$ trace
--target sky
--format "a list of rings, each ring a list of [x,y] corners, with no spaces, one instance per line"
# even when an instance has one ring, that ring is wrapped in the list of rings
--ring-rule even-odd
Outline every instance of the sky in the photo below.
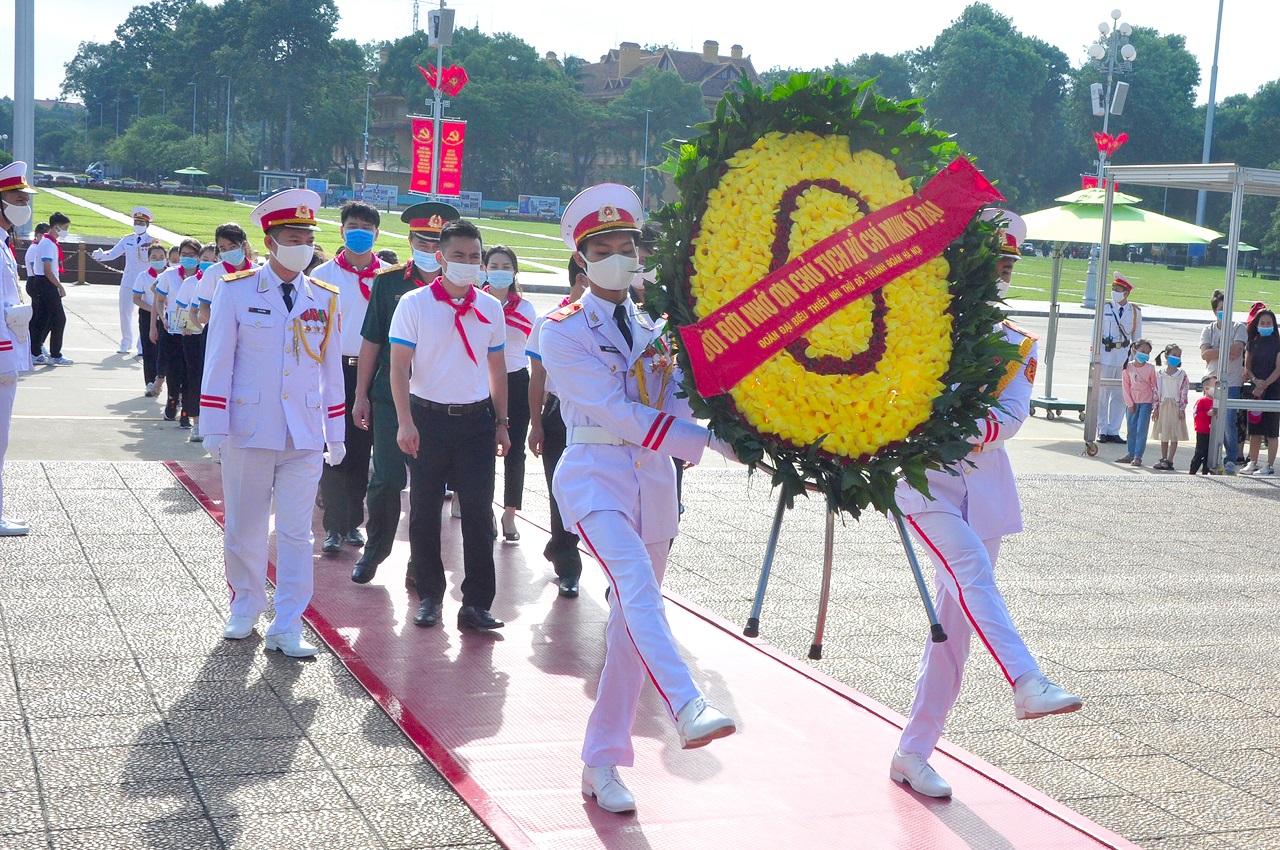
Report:
[[[456,10],[459,25],[516,34],[542,52],[578,55],[593,61],[623,40],[701,50],[703,40],[717,40],[724,56],[732,44],[741,44],[759,72],[775,67],[816,67],[851,59],[864,52],[896,53],[926,45],[960,13],[970,0],[915,0],[910,3],[869,3],[864,0],[813,0],[795,5],[741,0],[734,15],[724,13],[730,4],[706,0],[640,0],[629,19],[614,4],[597,11],[581,0],[456,0],[447,4]],[[129,0],[36,0],[36,98],[57,98],[65,67],[81,41],[109,41],[134,3]],[[1280,78],[1275,43],[1280,24],[1280,5],[1273,0],[1225,0],[1217,95],[1253,94],[1263,83]],[[1101,3],[1030,0],[987,0],[994,9],[1011,18],[1021,32],[1058,46],[1077,64],[1114,7]],[[1199,59],[1203,77],[1197,102],[1207,102],[1218,5],[1210,0],[1123,0],[1121,21],[1187,36],[1188,49]],[[396,38],[411,31],[413,0],[336,0],[342,17],[337,35],[362,42]],[[13,95],[12,26],[15,0],[0,0],[0,97]],[[419,18],[425,27],[427,8],[438,4],[422,0]]]

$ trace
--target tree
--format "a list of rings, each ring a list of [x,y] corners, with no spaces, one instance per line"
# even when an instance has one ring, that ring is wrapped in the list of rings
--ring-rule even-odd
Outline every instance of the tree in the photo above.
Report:
[[[604,136],[610,150],[623,155],[623,161],[609,178],[640,188],[643,178],[642,166],[632,163],[640,163],[645,144],[646,112],[648,119],[648,145],[650,165],[659,164],[665,157],[662,149],[672,139],[687,140],[699,132],[693,128],[710,117],[700,86],[685,82],[675,72],[646,68],[642,74],[629,85],[622,95],[608,104],[606,122],[611,132]],[[657,172],[651,172],[650,181],[658,181],[657,193],[665,185],[664,176]]]
[[[848,64],[838,62],[832,65],[828,72],[834,76],[847,78],[856,85],[875,78],[874,91],[881,96],[902,101],[913,98],[913,86],[915,73],[909,54],[898,54],[891,56],[879,53],[864,53]]]

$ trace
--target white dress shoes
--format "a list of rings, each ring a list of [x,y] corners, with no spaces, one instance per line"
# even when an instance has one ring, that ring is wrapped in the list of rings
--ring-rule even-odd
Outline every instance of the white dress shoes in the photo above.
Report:
[[[0,537],[15,536],[23,536],[29,534],[30,528],[28,524],[21,521],[4,517],[0,519]]]
[[[1016,717],[1020,720],[1034,719],[1049,715],[1074,712],[1082,707],[1082,697],[1069,693],[1055,685],[1042,675],[1035,673],[1020,678],[1014,689]]]
[[[633,794],[626,788],[618,774],[616,766],[604,766],[596,767],[584,766],[582,777],[582,791],[584,795],[594,798],[601,809],[613,813],[623,813],[635,811],[636,806]]]
[[[698,697],[691,700],[678,712],[676,720],[677,729],[683,749],[692,749],[705,746],[713,740],[733,734],[736,730],[735,722],[712,706],[704,697]]]
[[[265,646],[267,651],[276,650],[287,656],[295,658],[306,658],[315,656],[318,652],[318,648],[304,639],[300,631],[266,635]]]
[[[909,784],[912,789],[925,796],[938,798],[951,797],[952,788],[928,763],[924,757],[915,753],[906,753],[897,748],[891,762],[890,778],[896,782]]]
[[[256,624],[257,618],[245,616],[231,616],[224,627],[224,638],[237,640],[249,637],[252,633]]]

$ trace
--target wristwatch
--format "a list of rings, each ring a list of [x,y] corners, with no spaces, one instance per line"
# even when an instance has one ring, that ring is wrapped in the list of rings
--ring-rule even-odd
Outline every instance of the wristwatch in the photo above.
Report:
[[[509,425],[509,418],[504,417],[502,418],[497,418],[494,425]]]

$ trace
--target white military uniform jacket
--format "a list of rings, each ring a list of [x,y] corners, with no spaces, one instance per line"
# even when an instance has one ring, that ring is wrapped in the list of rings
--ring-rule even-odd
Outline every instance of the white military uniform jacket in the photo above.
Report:
[[[301,274],[294,279],[293,309],[286,309],[279,280],[268,265],[224,277],[212,302],[202,386],[200,430],[204,435],[228,435],[228,446],[284,451],[288,435],[297,449],[321,450],[325,443],[344,442],[345,398],[339,336],[338,295],[330,285],[314,281]]]
[[[4,244],[0,246],[0,373],[9,372],[22,372],[31,369],[30,346],[27,340],[19,339],[8,323],[8,309],[22,303],[19,287],[18,264],[12,252],[8,234],[4,235]]]
[[[1001,326],[1007,340],[1020,347],[1021,361],[1009,363],[1008,380],[998,397],[999,405],[979,426],[979,441],[967,459],[974,466],[962,461],[955,476],[946,471],[927,471],[927,479],[930,496],[926,497],[903,480],[896,487],[895,498],[899,509],[906,515],[935,511],[950,513],[964,519],[981,539],[985,540],[1019,532],[1023,529],[1021,506],[1009,458],[1003,443],[1015,435],[1028,415],[1038,357],[1038,349],[1035,337],[1006,321]]]
[[[1124,366],[1129,357],[1129,347],[1142,336],[1142,320],[1140,307],[1131,303],[1118,306],[1108,300],[1103,306],[1103,321],[1102,334],[1104,340],[1109,338],[1118,346],[1109,351],[1104,346],[1101,352],[1101,363],[1108,366]]]
[[[148,233],[142,234],[131,234],[122,238],[110,249],[99,254],[96,258],[104,262],[123,256],[125,260],[125,265],[122,276],[122,281],[129,282],[136,280],[137,276],[148,267],[148,251],[150,244],[155,240]]]
[[[587,292],[581,300],[551,313],[540,326],[537,347],[560,400],[562,415],[569,432],[569,443],[556,469],[552,486],[567,529],[594,511],[619,511],[628,517],[646,544],[671,539],[678,533],[678,507],[673,456],[697,463],[707,444],[708,430],[694,422],[687,401],[676,397],[681,374],[662,347],[653,345],[664,333],[665,323],[656,324],[626,299],[634,343],[629,349],[613,317],[614,305]],[[580,427],[597,427],[626,442],[621,445],[574,442],[573,429]]]

